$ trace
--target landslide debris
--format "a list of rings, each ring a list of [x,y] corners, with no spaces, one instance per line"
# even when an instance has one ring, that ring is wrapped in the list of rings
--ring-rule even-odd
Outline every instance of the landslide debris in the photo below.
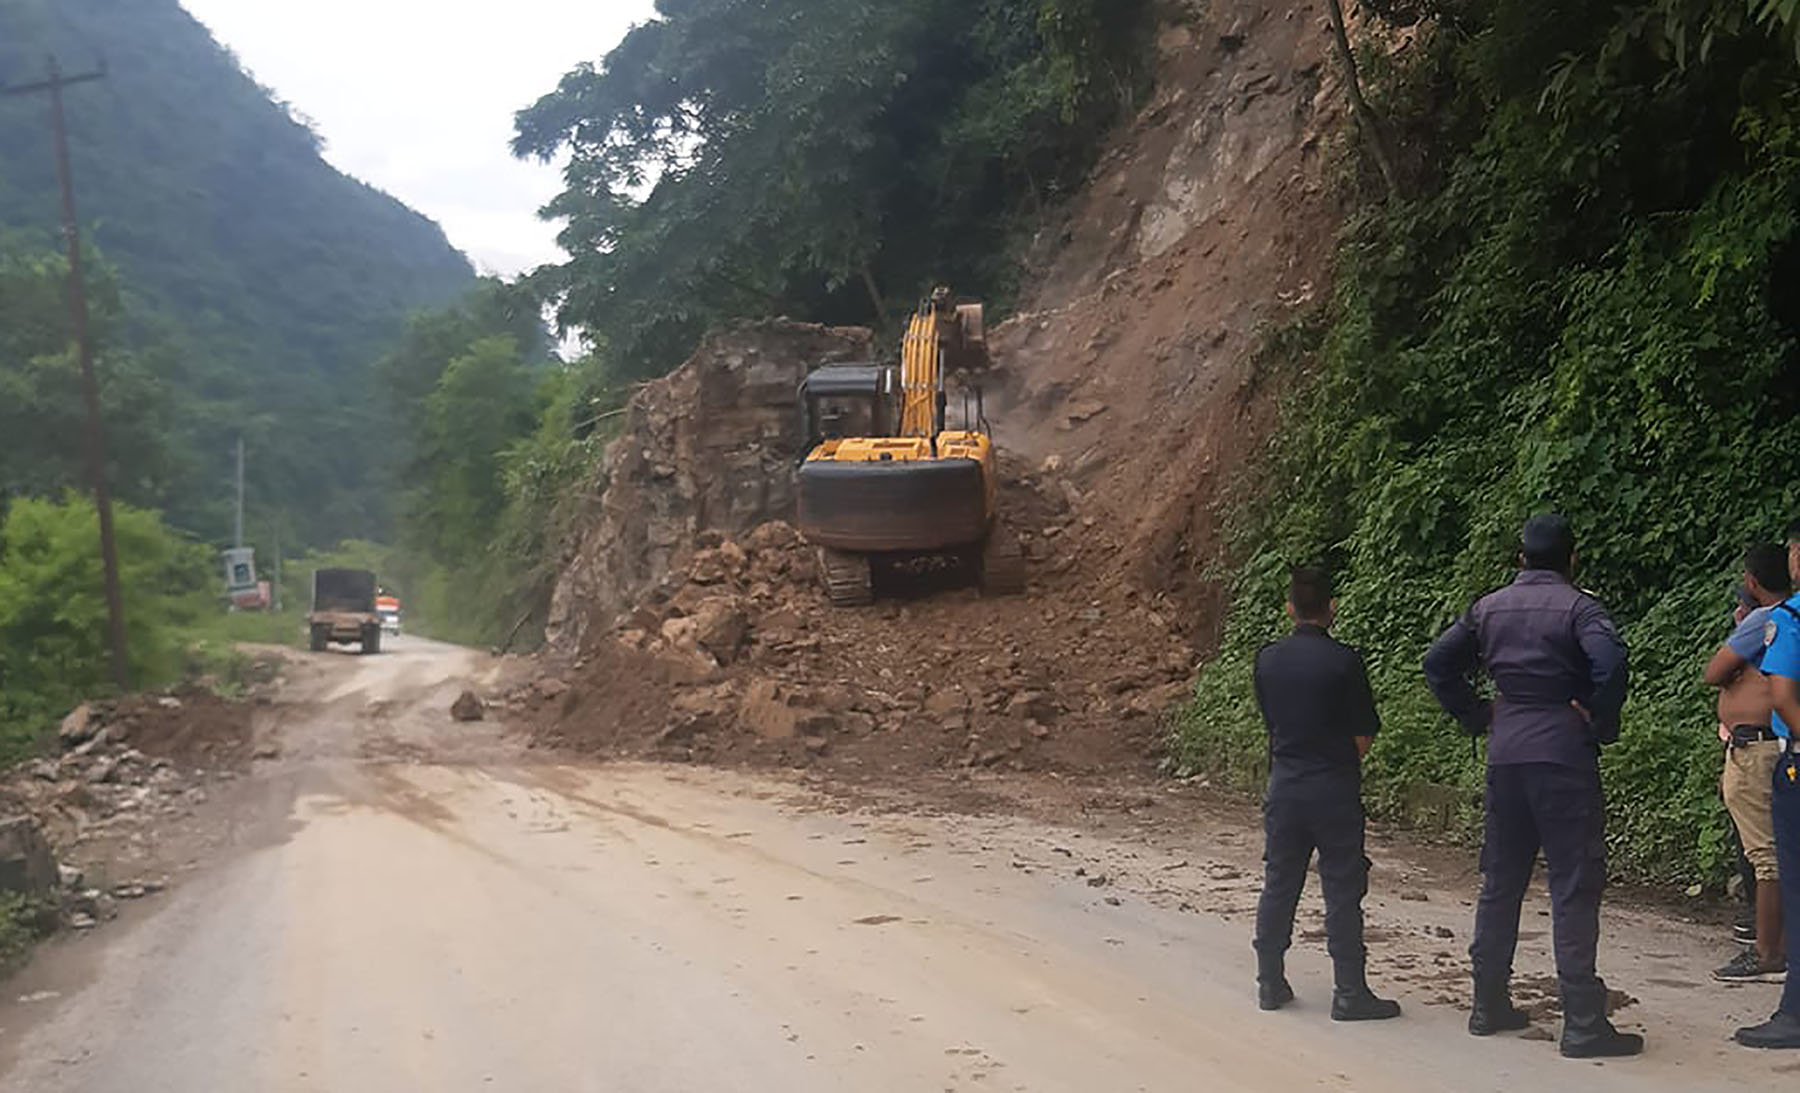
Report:
[[[196,684],[163,694],[136,694],[114,701],[84,703],[64,717],[52,745],[56,750],[0,772],[0,891],[31,896],[48,909],[53,923],[84,930],[116,915],[117,903],[160,891],[166,882],[152,861],[154,839],[162,827],[193,815],[220,783],[233,780],[251,761],[255,701],[229,701]],[[257,664],[255,676],[274,678],[274,662]]]
[[[1159,714],[1187,691],[1192,656],[1153,602],[1129,592],[1103,602],[1085,595],[1083,569],[1096,561],[1069,530],[1082,522],[1056,475],[1010,469],[1003,504],[1018,523],[1031,561],[1032,587],[1026,596],[987,600],[954,579],[918,578],[883,590],[891,597],[866,610],[829,607],[817,582],[815,553],[784,520],[761,523],[740,539],[706,531],[633,608],[604,631],[590,630],[580,653],[506,696],[505,703],[531,726],[534,743],[592,753],[718,763],[827,765],[876,771],[995,766],[1018,770],[1098,771],[1141,768],[1155,747]]]

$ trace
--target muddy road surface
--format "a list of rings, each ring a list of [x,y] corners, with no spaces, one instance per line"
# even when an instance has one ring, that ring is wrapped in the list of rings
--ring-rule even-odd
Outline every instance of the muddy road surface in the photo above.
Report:
[[[964,815],[917,787],[854,806],[795,781],[689,768],[570,765],[516,748],[496,723],[454,724],[445,711],[462,686],[492,683],[499,668],[478,654],[407,637],[382,656],[302,655],[260,731],[265,761],[208,807],[213,840],[169,891],[98,932],[49,944],[0,1002],[0,1088],[41,1093],[508,1091],[935,1091],[1712,1089],[1765,1088],[1800,1061],[1749,1054],[1725,1042],[1731,1023],[1771,1009],[1775,989],[1702,986],[1720,951],[1716,933],[1645,912],[1612,912],[1606,970],[1637,999],[1617,1019],[1652,1036],[1647,1058],[1601,1064],[1564,1062],[1544,1040],[1471,1039],[1461,1028],[1467,877],[1447,879],[1380,847],[1370,915],[1377,978],[1408,1005],[1404,1019],[1375,1027],[1329,1022],[1327,967],[1310,902],[1293,964],[1301,1004],[1277,1015],[1254,1009],[1248,909],[1255,897],[1256,840],[1240,812],[1194,810],[1191,825],[1139,825],[1084,787],[998,779],[989,800],[1037,801],[1034,819],[1002,806]],[[1549,969],[1541,929],[1521,953],[1521,976]]]

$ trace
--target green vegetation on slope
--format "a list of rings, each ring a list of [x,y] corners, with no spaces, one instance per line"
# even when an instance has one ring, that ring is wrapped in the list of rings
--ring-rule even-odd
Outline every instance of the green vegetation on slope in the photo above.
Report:
[[[92,504],[73,494],[59,501],[16,497],[0,522],[0,762],[16,757],[78,702],[109,689],[97,524]],[[116,506],[115,521],[124,609],[134,682],[142,686],[164,685],[182,676],[184,666],[183,632],[217,608],[212,592],[213,565],[205,550],[174,535],[154,514],[123,504]]]
[[[1322,322],[1274,341],[1268,365],[1296,383],[1269,461],[1245,489],[1233,533],[1239,559],[1223,650],[1207,668],[1175,742],[1180,763],[1253,786],[1261,733],[1247,680],[1255,647],[1282,630],[1279,605],[1288,562],[1322,557],[1340,572],[1342,637],[1367,649],[1386,732],[1368,767],[1376,810],[1394,816],[1417,808],[1423,786],[1452,787],[1470,824],[1481,768],[1468,740],[1436,709],[1418,669],[1428,641],[1476,597],[1508,579],[1519,523],[1534,510],[1565,511],[1582,534],[1581,583],[1596,590],[1623,625],[1635,673],[1622,742],[1606,755],[1615,860],[1636,877],[1716,877],[1726,865],[1729,832],[1715,792],[1719,761],[1711,696],[1698,671],[1729,627],[1734,568],[1747,542],[1776,539],[1800,507],[1795,341],[1800,305],[1800,83],[1791,28],[1765,0],[1651,0],[1630,5],[1444,0],[1423,6],[1436,20],[1398,62],[1368,58],[1373,94],[1408,153],[1406,198],[1372,206],[1351,225],[1339,254],[1336,296]]]
[[[10,0],[0,5],[0,84],[41,79],[48,51],[73,72],[105,59],[108,79],[68,89],[66,101],[80,209],[97,251],[117,268],[110,291],[117,297],[100,362],[114,412],[114,468],[124,497],[163,509],[174,524],[205,538],[221,539],[230,532],[230,453],[240,432],[250,448],[251,532],[266,545],[277,534],[290,545],[388,533],[388,467],[398,451],[367,366],[389,349],[411,311],[447,303],[472,283],[471,270],[434,224],[378,191],[338,173],[320,158],[317,137],[268,96],[175,0]],[[17,448],[10,431],[0,497],[52,493],[77,481],[79,431],[61,428],[64,376],[41,381],[42,373],[68,371],[54,355],[68,341],[60,290],[53,288],[58,209],[45,100],[30,96],[0,99],[0,278],[35,267],[46,277],[33,320],[46,347],[20,357],[0,343],[0,391],[22,386],[54,413]],[[149,432],[159,449],[140,458],[133,433]],[[142,405],[156,420],[147,431],[123,408]],[[0,340],[16,335],[9,322],[0,322]],[[31,481],[17,478],[18,464],[31,467]]]
[[[310,556],[295,571],[305,573],[330,559],[374,569],[403,602],[409,626],[433,637],[472,644],[494,644],[506,638],[522,618],[537,620],[526,639],[540,631],[560,549],[576,501],[574,486],[597,461],[602,436],[594,431],[599,408],[616,405],[620,394],[606,390],[599,365],[591,360],[572,367],[550,360],[534,296],[516,286],[486,280],[453,307],[414,316],[398,346],[377,365],[400,444],[398,530],[393,547],[348,542],[326,556]]]

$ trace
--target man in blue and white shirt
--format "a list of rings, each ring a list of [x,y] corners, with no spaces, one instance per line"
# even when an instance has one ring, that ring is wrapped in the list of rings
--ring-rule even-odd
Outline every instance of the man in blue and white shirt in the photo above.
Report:
[[[1759,544],[1746,551],[1742,590],[1751,600],[1733,632],[1707,663],[1703,673],[1706,683],[1718,689],[1717,716],[1726,749],[1720,789],[1754,876],[1755,944],[1715,971],[1713,977],[1726,982],[1784,982],[1786,965],[1771,797],[1773,772],[1783,753],[1773,726],[1770,683],[1760,670],[1773,629],[1771,613],[1792,594],[1785,550],[1775,544]]]
[[[1762,671],[1769,679],[1773,711],[1772,726],[1780,741],[1781,753],[1773,774],[1771,805],[1785,932],[1788,939],[1800,939],[1800,755],[1791,728],[1800,725],[1800,594],[1778,605],[1771,613],[1773,632],[1763,656]],[[1796,968],[1800,945],[1788,945],[1788,973],[1778,1009],[1766,1023],[1738,1029],[1734,1037],[1741,1044],[1750,1047],[1800,1049],[1800,969]],[[1789,576],[1800,584],[1800,519],[1787,528]]]

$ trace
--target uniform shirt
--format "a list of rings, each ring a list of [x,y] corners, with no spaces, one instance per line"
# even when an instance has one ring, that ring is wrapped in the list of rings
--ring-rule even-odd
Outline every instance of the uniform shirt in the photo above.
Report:
[[[1771,611],[1769,617],[1773,624],[1773,634],[1763,655],[1761,668],[1765,675],[1800,680],[1800,618],[1791,612],[1800,610],[1800,594],[1796,594],[1783,605]],[[1777,712],[1772,719],[1772,726],[1777,735],[1785,739],[1790,736],[1790,729]]]
[[[1489,732],[1489,765],[1549,763],[1580,768],[1596,767],[1599,744],[1616,741],[1628,680],[1625,649],[1604,609],[1593,597],[1577,589],[1562,575],[1546,570],[1525,570],[1507,587],[1485,596],[1434,642],[1423,663],[1427,682],[1442,707],[1473,733]],[[1470,676],[1484,666],[1498,693],[1491,703],[1478,698]],[[1578,701],[1592,714],[1590,724],[1569,703]]]
[[[1263,647],[1255,656],[1254,679],[1256,697],[1269,734],[1272,765],[1285,771],[1302,772],[1357,768],[1360,762],[1355,738],[1376,736],[1380,726],[1361,654],[1332,638],[1321,627],[1302,623],[1291,636]]]

